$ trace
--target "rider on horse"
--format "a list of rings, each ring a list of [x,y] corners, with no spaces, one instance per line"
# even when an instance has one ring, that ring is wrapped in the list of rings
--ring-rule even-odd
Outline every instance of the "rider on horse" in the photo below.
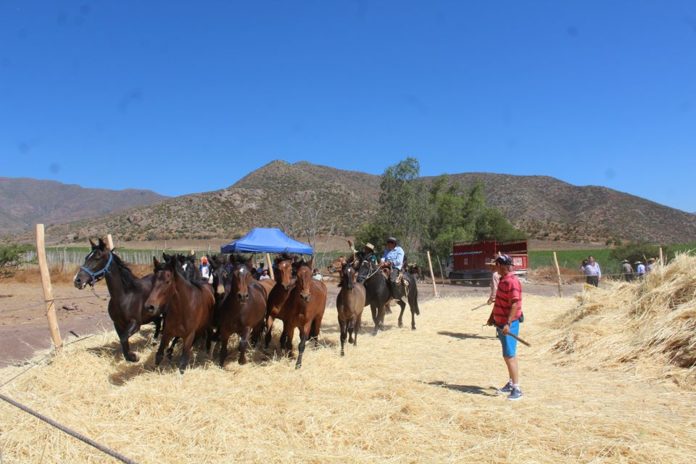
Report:
[[[386,241],[386,246],[380,264],[381,267],[390,269],[389,274],[389,283],[392,296],[396,297],[399,292],[396,291],[399,285],[403,285],[402,271],[405,255],[403,249],[398,244],[396,238],[390,236]]]

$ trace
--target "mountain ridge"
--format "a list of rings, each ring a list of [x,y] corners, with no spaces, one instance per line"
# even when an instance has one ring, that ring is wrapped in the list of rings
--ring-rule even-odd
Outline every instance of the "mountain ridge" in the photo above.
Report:
[[[244,176],[227,188],[169,198],[148,206],[136,207],[102,216],[49,227],[46,232],[56,241],[74,240],[111,233],[118,235],[121,241],[136,240],[234,238],[257,226],[278,226],[298,237],[308,237],[313,231],[321,234],[353,235],[363,223],[374,217],[378,210],[380,176],[356,171],[343,170],[302,161],[294,163],[274,160]],[[601,186],[576,186],[549,176],[524,176],[488,173],[445,174],[452,181],[458,181],[466,188],[481,182],[489,205],[498,208],[514,224],[534,239],[597,243],[642,240],[660,243],[682,243],[696,240],[696,215],[672,208],[632,195]],[[430,182],[439,176],[420,177],[423,182]]]

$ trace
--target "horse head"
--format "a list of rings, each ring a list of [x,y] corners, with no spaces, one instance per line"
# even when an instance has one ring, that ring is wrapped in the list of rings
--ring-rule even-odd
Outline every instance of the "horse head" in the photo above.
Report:
[[[284,254],[276,258],[275,262],[277,270],[275,273],[275,278],[277,283],[283,286],[284,289],[287,290],[292,286],[293,270],[293,261],[291,255]]]
[[[100,237],[96,245],[90,238],[91,251],[86,256],[83,264],[76,274],[73,280],[74,286],[79,289],[83,289],[87,285],[93,285],[103,278],[110,268],[113,258],[111,251],[109,251],[106,244]]]
[[[242,303],[246,302],[249,298],[248,286],[254,281],[251,270],[252,268],[251,259],[246,260],[238,256],[235,260],[232,272],[232,279],[230,292],[236,293],[238,300]]]
[[[152,315],[159,314],[166,303],[170,293],[174,291],[174,287],[179,274],[176,268],[177,264],[176,259],[171,259],[168,261],[160,262],[153,256],[154,285],[151,292],[144,305],[146,311]]]
[[[347,262],[343,264],[341,271],[341,287],[348,290],[352,290],[356,280],[357,274],[354,268],[351,263]]]
[[[296,277],[296,286],[297,290],[299,290],[301,298],[306,302],[309,302],[311,297],[311,287],[313,279],[311,274],[313,274],[312,269],[313,260],[310,260],[308,263],[303,261],[298,265]]]
[[[357,265],[357,282],[361,283],[368,279],[372,275],[374,271],[373,264],[370,260],[362,260],[357,262],[357,264],[354,263],[354,269]]]

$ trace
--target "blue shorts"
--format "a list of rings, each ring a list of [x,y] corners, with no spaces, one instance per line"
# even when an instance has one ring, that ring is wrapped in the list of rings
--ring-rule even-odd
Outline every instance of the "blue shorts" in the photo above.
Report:
[[[502,347],[503,357],[507,358],[511,358],[516,356],[517,340],[511,336],[503,335],[502,328],[496,328],[497,336],[501,342]],[[518,335],[519,333],[519,320],[514,320],[510,325],[509,332]]]

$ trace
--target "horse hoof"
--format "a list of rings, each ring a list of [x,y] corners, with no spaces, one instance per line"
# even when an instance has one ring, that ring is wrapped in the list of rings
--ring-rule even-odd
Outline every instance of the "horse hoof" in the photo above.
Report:
[[[403,326],[404,325],[400,322],[398,325],[399,328],[402,328]]]
[[[295,368],[296,370],[301,368],[302,365],[299,363],[295,365]]]
[[[415,332],[416,328],[415,326],[414,326],[412,326],[412,330],[414,330]]]
[[[128,353],[125,355],[125,359],[130,362],[137,362],[138,360],[138,356],[133,353]]]
[[[342,350],[340,354],[342,355],[340,356],[345,356],[345,352]]]

